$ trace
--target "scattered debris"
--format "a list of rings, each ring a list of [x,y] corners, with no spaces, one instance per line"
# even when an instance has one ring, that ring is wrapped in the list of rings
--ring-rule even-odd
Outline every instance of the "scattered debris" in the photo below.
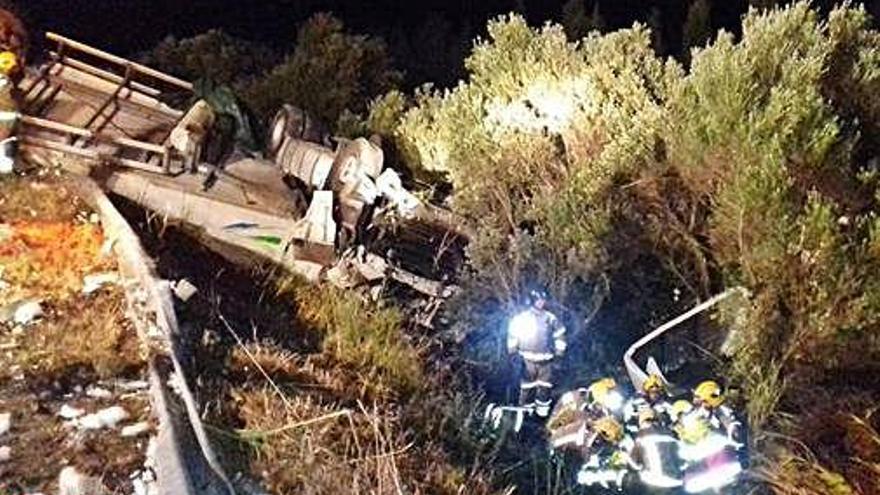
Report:
[[[113,393],[108,390],[101,387],[95,386],[89,386],[86,390],[86,396],[96,399],[109,399],[113,397]]]
[[[106,272],[108,273],[103,273],[88,275],[84,276],[83,283],[84,281],[82,292],[85,294],[91,294],[99,290],[104,286],[110,284],[117,284],[119,281],[119,277],[118,273],[112,272]]]
[[[11,427],[11,413],[2,413],[0,416],[0,437],[9,431],[10,431]]]
[[[11,458],[11,447],[6,445],[2,445],[4,446],[0,446],[0,463],[8,462]]]
[[[188,302],[188,300],[198,292],[198,289],[190,282],[186,279],[182,279],[171,284],[172,291],[177,298],[183,302]]]
[[[64,404],[61,408],[58,414],[61,417],[68,420],[72,420],[80,417],[84,415],[86,411]]]
[[[142,380],[132,380],[128,381],[116,381],[115,386],[125,391],[145,390],[145,389],[149,388],[149,382]]]
[[[156,476],[152,468],[145,466],[144,470],[135,471],[130,477],[132,484],[134,495],[158,495],[158,489],[156,485]]]
[[[73,467],[70,466],[63,468],[59,476],[59,495],[106,495],[110,493],[100,480],[100,478],[92,477],[80,473]]]
[[[7,323],[13,323],[17,325],[29,325],[42,316],[43,312],[40,300],[31,299],[16,302],[1,308],[0,309],[0,322]]]
[[[126,426],[122,428],[121,432],[121,436],[126,437],[136,437],[149,432],[150,428],[149,423],[145,421]]]
[[[77,420],[76,424],[79,428],[84,429],[91,430],[115,427],[118,423],[130,417],[125,409],[120,406],[113,406],[83,417]]]

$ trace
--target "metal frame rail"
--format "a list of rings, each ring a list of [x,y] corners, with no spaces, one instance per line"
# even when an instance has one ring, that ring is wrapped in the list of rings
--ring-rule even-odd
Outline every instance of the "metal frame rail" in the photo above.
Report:
[[[183,112],[167,107],[157,99],[164,93],[150,84],[160,83],[178,90],[192,93],[193,87],[191,83],[54,33],[46,33],[47,40],[57,43],[57,49],[50,52],[50,59],[21,90],[25,104],[21,123],[23,127],[22,146],[41,148],[85,158],[153,172],[172,173],[172,163],[185,160],[169,146],[167,134],[162,139],[161,144],[105,133],[105,128],[119,111],[122,100],[132,101],[135,96],[152,103],[147,108],[176,123],[183,117]],[[39,117],[67,85],[76,86],[76,82],[67,82],[53,76],[69,68],[93,78],[113,88],[85,120],[83,127]],[[92,57],[109,66],[107,71],[73,56],[78,54]],[[143,158],[137,159],[123,157],[124,151],[130,151]],[[96,145],[112,145],[103,150]]]

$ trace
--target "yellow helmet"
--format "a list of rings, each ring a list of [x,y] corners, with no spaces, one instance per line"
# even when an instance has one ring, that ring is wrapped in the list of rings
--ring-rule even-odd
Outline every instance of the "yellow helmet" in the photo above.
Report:
[[[9,51],[2,51],[0,54],[0,73],[6,75],[10,75],[17,71],[19,67],[19,63],[16,55]]]
[[[655,411],[649,407],[644,407],[639,411],[638,416],[638,424],[640,428],[645,428],[649,426],[655,422],[657,418]]]
[[[618,386],[613,378],[603,378],[592,383],[588,388],[590,394],[594,400],[600,403],[604,401],[605,396]]]
[[[665,390],[665,384],[663,380],[659,375],[655,374],[650,374],[646,379],[642,386],[643,391],[647,393],[652,392],[661,392]]]
[[[688,415],[676,429],[680,439],[685,442],[691,444],[695,444],[704,439],[710,430],[709,423],[705,418],[695,415]]]
[[[674,402],[671,407],[671,414],[673,419],[677,420],[683,415],[689,413],[693,409],[693,405],[688,400],[681,399]]]
[[[718,408],[724,401],[724,397],[720,385],[714,381],[708,380],[699,384],[694,391],[694,400],[702,403],[711,408]]]
[[[617,420],[610,416],[604,416],[594,422],[593,429],[605,440],[612,443],[618,443],[623,437],[623,427]]]

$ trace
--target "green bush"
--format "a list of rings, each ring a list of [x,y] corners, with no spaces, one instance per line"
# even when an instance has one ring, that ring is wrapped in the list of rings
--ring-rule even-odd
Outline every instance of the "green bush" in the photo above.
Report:
[[[317,332],[323,339],[322,352],[337,362],[354,370],[362,377],[363,388],[369,396],[390,397],[407,394],[419,389],[423,377],[420,350],[403,334],[403,317],[395,308],[381,308],[334,287],[325,285],[311,286],[296,280],[290,280],[283,283],[279,289],[281,293],[290,293],[297,305],[297,324]]]
[[[479,272],[491,274],[490,283],[499,298],[508,300],[519,294],[521,280],[537,276],[563,295],[576,278],[603,269],[602,237],[607,233],[613,208],[608,208],[612,184],[630,177],[652,157],[658,129],[664,118],[663,97],[669,80],[678,74],[678,66],[665,64],[651,53],[649,31],[639,26],[604,36],[595,34],[578,43],[569,42],[560,26],[548,25],[539,29],[530,28],[520,16],[512,15],[490,22],[488,40],[479,40],[465,64],[470,78],[451,91],[417,93],[417,106],[406,113],[397,132],[403,154],[422,168],[447,172],[455,187],[455,208],[475,223],[478,232],[471,245],[471,260]]]
[[[316,14],[299,28],[294,52],[263,76],[242,88],[243,96],[257,115],[268,118],[284,103],[291,103],[304,109],[324,122],[334,124],[345,109],[357,114],[364,114],[372,98],[383,94],[396,86],[401,81],[401,74],[393,70],[385,43],[380,38],[346,33],[342,22],[328,14]]]
[[[209,79],[218,84],[232,84],[260,74],[275,65],[277,57],[270,49],[248,41],[233,37],[222,31],[215,29],[193,37],[179,40],[172,36],[167,37],[141,59],[145,64],[189,80]]]

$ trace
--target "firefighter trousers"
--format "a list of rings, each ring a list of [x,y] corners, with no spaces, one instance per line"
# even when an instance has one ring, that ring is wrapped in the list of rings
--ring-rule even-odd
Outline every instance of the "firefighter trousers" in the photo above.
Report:
[[[551,402],[550,394],[553,386],[552,378],[552,360],[542,361],[534,361],[523,359],[524,366],[523,366],[520,385],[519,405],[523,407],[533,407],[538,416],[545,417],[549,414]]]

